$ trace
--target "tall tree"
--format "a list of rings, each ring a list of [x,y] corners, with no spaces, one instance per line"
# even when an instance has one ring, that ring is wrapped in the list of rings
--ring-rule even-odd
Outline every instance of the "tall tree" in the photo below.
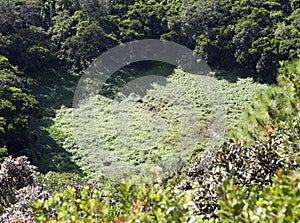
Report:
[[[10,154],[20,154],[22,150],[30,148],[32,149],[34,144],[34,139],[30,132],[30,127],[31,119],[38,116],[38,102],[30,92],[28,89],[29,85],[28,79],[22,77],[23,74],[15,67],[10,64],[7,58],[0,56],[0,126],[0,148],[7,147]]]

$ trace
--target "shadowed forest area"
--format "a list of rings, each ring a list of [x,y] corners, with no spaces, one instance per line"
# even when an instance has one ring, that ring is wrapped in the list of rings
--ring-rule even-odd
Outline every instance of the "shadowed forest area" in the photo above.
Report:
[[[0,0],[0,222],[75,222],[300,222],[300,151],[299,147],[300,71],[300,0],[139,0]],[[76,108],[72,104],[78,82],[91,63],[103,53],[120,44],[143,39],[156,39],[175,42],[192,50],[205,60],[212,70],[216,92],[221,92],[224,112],[224,135],[218,145],[209,145],[210,125],[214,119],[213,115],[216,109],[201,86],[210,84],[209,79],[201,79],[202,84],[191,74],[178,67],[158,61],[142,61],[126,65],[111,76],[96,96],[89,99],[94,101],[95,129],[85,129],[75,135],[74,129],[85,126],[87,120],[75,114],[90,115],[90,100]],[[119,94],[129,85],[148,76],[159,76],[164,79],[164,83],[151,83],[143,94]],[[83,147],[78,141],[89,141],[90,131],[98,131],[97,139]],[[196,119],[192,124],[182,125],[185,115]],[[121,100],[133,106],[127,111],[116,101]],[[109,173],[117,172],[118,180],[111,179],[104,174],[104,170]],[[175,154],[183,151],[185,159],[178,158]],[[125,130],[122,122],[124,115],[128,118]],[[146,172],[140,171],[141,167],[149,167]],[[111,159],[104,154],[114,154]]]

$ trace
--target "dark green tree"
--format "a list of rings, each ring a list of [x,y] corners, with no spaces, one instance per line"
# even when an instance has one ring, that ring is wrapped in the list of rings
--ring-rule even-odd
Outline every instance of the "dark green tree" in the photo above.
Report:
[[[34,137],[31,133],[30,127],[31,119],[38,116],[38,103],[37,101],[27,88],[29,87],[29,82],[26,78],[22,77],[23,74],[15,67],[10,64],[7,58],[1,56],[0,59],[0,126],[0,148],[7,148],[10,154],[16,155],[29,148],[33,149],[35,144]]]

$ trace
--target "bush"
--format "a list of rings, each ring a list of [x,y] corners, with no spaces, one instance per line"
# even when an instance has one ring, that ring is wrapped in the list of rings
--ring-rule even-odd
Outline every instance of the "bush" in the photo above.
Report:
[[[47,200],[42,200],[35,203],[34,208],[36,212],[35,219],[38,222],[113,222],[195,222],[197,218],[192,216],[192,209],[193,203],[191,202],[192,192],[185,192],[181,190],[167,187],[166,189],[159,183],[154,183],[145,178],[142,179],[134,178],[133,179],[122,182],[114,195],[108,192],[104,192],[86,187],[78,191],[69,187],[66,192],[56,194]]]
[[[294,116],[299,116],[300,112],[300,59],[299,59],[287,64],[280,69],[279,68],[278,85],[263,91],[259,91],[254,97],[250,105],[245,113],[243,117],[243,121],[240,126],[240,130],[237,131],[232,137],[236,139],[241,139],[245,138],[250,139],[257,139],[267,125],[273,128],[273,125],[280,122],[293,119]]]
[[[299,167],[299,158],[300,150],[299,146],[300,130],[299,107],[300,109],[300,81],[299,77],[300,69],[300,60],[288,64],[286,67],[281,69],[281,73],[278,79],[279,83],[279,87],[273,88],[265,95],[261,94],[262,98],[258,98],[256,102],[257,106],[252,107],[253,114],[250,120],[245,122],[244,127],[247,131],[247,134],[253,134],[253,142],[247,144],[243,141],[237,141],[228,143],[224,143],[221,147],[208,150],[186,171],[186,179],[180,184],[181,188],[188,190],[193,188],[192,184],[196,182],[200,185],[195,189],[195,194],[194,201],[197,207],[196,214],[204,215],[207,218],[218,218],[219,202],[219,193],[217,188],[221,186],[224,181],[229,181],[237,187],[243,189],[236,192],[231,199],[235,215],[241,212],[239,208],[242,204],[234,200],[248,199],[250,191],[257,193],[273,183],[273,176],[281,169],[286,173]],[[261,108],[255,114],[255,108]],[[231,222],[235,219],[231,215]],[[226,209],[225,211],[220,213],[226,213]]]
[[[196,182],[199,186],[195,188],[195,194],[194,201],[197,207],[196,214],[204,215],[207,218],[218,217],[219,201],[217,188],[222,184],[224,180],[230,180],[236,185],[242,185],[245,189],[250,190],[255,187],[256,191],[260,191],[266,186],[272,184],[272,178],[281,167],[286,172],[298,167],[297,158],[300,151],[299,146],[300,120],[297,116],[293,121],[289,121],[278,124],[276,129],[267,129],[267,133],[250,146],[246,146],[243,142],[239,141],[231,143],[226,143],[219,148],[215,149],[212,153],[205,153],[194,163],[192,167],[186,170],[186,179],[181,183],[180,187],[188,191],[193,188],[192,184]]]
[[[89,187],[85,187],[81,190],[77,191],[73,188],[68,188],[65,192],[61,193],[57,193],[51,197],[47,200],[41,200],[35,203],[33,207],[35,211],[35,215],[34,219],[38,222],[89,222],[93,222],[101,220],[101,222],[110,222],[112,218],[111,215],[112,209],[113,207],[108,204],[108,198],[105,198],[100,191],[91,191]]]
[[[6,147],[2,147],[1,149],[0,147],[0,163],[5,160],[5,159],[8,154],[7,148]]]
[[[1,166],[0,175],[0,222],[22,222],[20,219],[24,217],[28,217],[26,222],[30,222],[31,218],[29,217],[33,215],[32,210],[29,205],[33,198],[38,199],[44,199],[47,197],[47,193],[44,191],[43,187],[38,187],[33,185],[34,181],[33,175],[33,167],[29,165],[29,162],[25,156],[15,158],[9,157],[5,159]],[[17,221],[18,218],[21,221]]]
[[[289,175],[283,175],[283,171],[281,170],[274,179],[273,184],[268,186],[258,195],[255,189],[249,194],[241,185],[235,185],[229,182],[224,182],[221,190],[222,194],[220,204],[221,208],[219,212],[220,218],[222,222],[243,222],[247,223],[250,222],[254,223],[271,222],[300,222],[300,171],[291,172]]]
[[[149,183],[145,182],[137,183],[137,181],[126,181],[128,182],[123,182],[119,188],[119,192],[118,197],[119,202],[120,214],[119,219],[123,219],[129,222],[193,222],[192,218],[193,214],[192,210],[193,204],[191,201],[192,196],[192,192],[185,192],[181,190],[168,187],[164,188],[163,186],[158,183]]]
[[[34,175],[35,179],[35,183],[38,185],[45,185],[45,188],[49,194],[52,194],[57,192],[61,192],[65,191],[68,187],[73,187],[77,186],[84,185],[84,179],[76,173],[63,173],[53,172],[51,171],[46,174],[45,175],[35,171]]]
[[[28,186],[33,183],[33,178],[32,176],[33,170],[31,166],[29,166],[29,162],[28,162],[26,157],[19,157],[15,159],[10,156],[3,162],[1,166],[0,179],[0,186],[1,184],[0,193],[0,210],[2,210],[13,202],[15,201],[15,197],[16,193],[15,191],[24,187]]]

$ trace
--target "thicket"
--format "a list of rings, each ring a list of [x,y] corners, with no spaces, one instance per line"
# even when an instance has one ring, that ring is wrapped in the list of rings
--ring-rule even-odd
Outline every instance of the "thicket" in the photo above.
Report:
[[[300,216],[297,214],[299,210],[299,179],[298,175],[300,162],[299,155],[299,139],[300,121],[298,116],[300,99],[298,90],[300,85],[299,74],[300,61],[298,60],[289,64],[281,69],[281,73],[278,79],[280,86],[275,97],[269,97],[268,100],[274,100],[278,105],[288,101],[289,108],[290,112],[286,112],[287,107],[285,106],[276,109],[276,114],[273,107],[260,112],[268,112],[274,116],[268,116],[268,122],[265,122],[264,130],[257,136],[252,144],[248,145],[243,141],[238,141],[226,143],[222,147],[207,150],[190,168],[185,171],[186,179],[178,185],[178,188],[188,191],[193,194],[190,209],[193,210],[194,215],[199,217],[195,221],[205,221],[200,219],[210,219],[210,221],[219,221],[230,222],[234,221],[251,222],[271,222],[283,220],[289,222],[293,222],[298,221]],[[130,222],[131,218],[122,216],[122,220]],[[265,104],[266,99],[259,101]],[[256,126],[262,123],[256,122]],[[140,191],[144,188],[140,186]],[[122,197],[127,197],[124,193]],[[281,94],[284,90],[285,94]],[[133,193],[130,197],[134,197]],[[156,216],[152,213],[152,217]]]
[[[41,184],[40,186],[34,185],[34,179],[33,174],[34,170],[33,166],[29,165],[29,160],[25,156],[21,156],[16,158],[9,157],[5,159],[1,165],[0,174],[0,222],[32,222],[33,210],[30,205],[33,199],[47,199],[48,195]]]
[[[135,105],[126,114],[129,118],[130,133],[126,134],[119,134],[126,129],[117,120],[125,113],[116,104],[113,99],[107,98],[105,94],[98,96],[94,105],[96,112],[95,123],[98,131],[99,141],[91,143],[86,146],[79,146],[75,139],[72,121],[74,109],[64,107],[58,110],[54,119],[54,123],[49,129],[50,136],[67,151],[71,154],[72,160],[88,175],[99,176],[104,167],[113,171],[117,171],[120,176],[127,170],[134,172],[129,168],[134,168],[139,173],[144,165],[159,164],[164,170],[164,175],[168,177],[179,171],[184,165],[188,165],[189,157],[197,157],[205,148],[207,133],[206,129],[211,119],[210,111],[215,107],[207,101],[207,95],[198,83],[194,76],[176,68],[167,78],[167,82],[164,86],[154,85],[145,95],[131,96],[124,96],[123,102]],[[226,115],[226,122],[224,127],[226,131],[226,137],[229,137],[229,132],[235,132],[241,121],[242,114],[253,97],[255,90],[268,88],[268,86],[256,83],[250,78],[236,80],[233,84],[226,80],[216,80],[216,89],[224,93],[223,97]],[[83,140],[88,140],[91,133],[95,129],[86,129],[76,134]],[[100,141],[103,148],[110,151],[116,159],[106,159],[103,155],[103,150],[98,148]],[[89,115],[89,104],[77,107],[77,113]],[[182,127],[182,123],[190,123],[190,120],[178,114],[184,112],[193,118],[193,125],[185,124],[189,128]],[[155,74],[159,72],[161,68],[154,67],[150,69],[137,70],[142,74],[146,71]],[[175,149],[189,156],[181,160],[176,155],[172,158]],[[85,125],[85,119],[76,117],[75,127]],[[191,136],[197,132],[197,139]],[[205,78],[200,81],[205,84]],[[120,161],[126,161],[126,165]]]
[[[298,175],[300,162],[299,132],[300,128],[299,115],[300,96],[298,91],[300,84],[299,74],[300,70],[300,61],[299,59],[282,68],[278,77],[279,87],[273,95],[267,94],[262,99],[254,98],[255,102],[259,104],[265,105],[262,110],[258,110],[244,123],[244,127],[249,126],[247,133],[254,127],[254,139],[248,143],[244,139],[226,143],[219,148],[207,150],[193,166],[185,171],[187,178],[180,184],[181,188],[188,190],[194,188],[193,184],[196,183],[196,191],[194,199],[197,206],[197,213],[203,215],[207,218],[215,217],[219,217],[226,222],[234,221],[251,222],[274,222],[285,219],[288,222],[294,222],[299,220],[299,216],[294,214],[292,210],[299,210],[297,203],[299,199],[299,187],[293,189],[293,183],[297,184],[299,181]],[[280,200],[285,192],[287,196],[286,201]],[[262,127],[263,124],[264,131],[257,132],[257,128]],[[288,179],[292,179],[291,184],[287,183]],[[273,178],[278,175],[274,183]],[[250,106],[250,112],[254,108]],[[270,115],[264,118],[264,114]],[[271,198],[273,192],[275,197]],[[255,207],[258,212],[254,212]],[[270,104],[275,105],[267,107]]]

